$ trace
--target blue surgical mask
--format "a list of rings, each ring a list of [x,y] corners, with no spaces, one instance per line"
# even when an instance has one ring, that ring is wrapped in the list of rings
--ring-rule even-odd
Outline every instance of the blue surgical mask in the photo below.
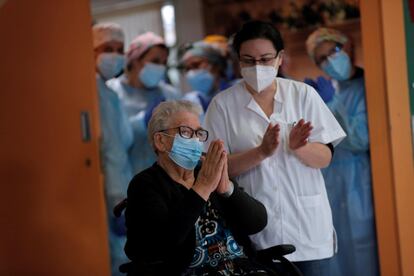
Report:
[[[349,56],[342,50],[338,52],[329,57],[327,61],[323,64],[322,63],[322,68],[324,72],[334,79],[340,81],[346,80],[350,78],[352,66],[351,67],[351,62]]]
[[[186,79],[188,83],[193,90],[198,91],[204,94],[208,94],[211,90],[213,86],[214,82],[214,77],[208,70],[204,69],[199,69],[195,70],[192,70],[188,71],[186,75]]]
[[[166,71],[166,67],[167,66],[158,64],[152,63],[146,63],[140,72],[139,71],[138,77],[141,83],[147,88],[152,88],[156,87],[159,83],[165,76]]]
[[[103,53],[98,56],[96,63],[96,65],[98,69],[101,76],[106,80],[110,79],[118,75],[122,70],[124,66],[125,62],[125,58],[123,55],[115,53]]]
[[[185,169],[189,170],[193,170],[196,166],[199,161],[202,154],[203,147],[203,143],[198,140],[198,138],[187,139],[182,137],[178,134],[176,134],[174,140],[172,148],[169,154],[169,158],[175,163],[179,166]]]

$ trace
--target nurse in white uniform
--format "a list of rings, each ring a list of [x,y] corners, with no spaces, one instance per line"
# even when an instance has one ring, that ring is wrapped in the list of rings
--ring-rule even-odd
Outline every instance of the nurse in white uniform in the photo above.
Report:
[[[252,21],[244,25],[236,35],[233,44],[235,51],[239,56],[242,77],[244,81],[238,83],[214,97],[208,109],[205,119],[205,126],[209,131],[213,139],[222,139],[229,154],[229,174],[236,179],[245,190],[265,205],[268,213],[268,224],[264,230],[250,237],[254,246],[259,250],[286,243],[295,245],[297,251],[287,257],[306,275],[332,275],[324,259],[332,257],[335,250],[335,235],[330,207],[323,178],[320,169],[328,166],[331,160],[334,148],[346,135],[319,95],[312,87],[300,82],[276,77],[283,55],[283,42],[279,32],[271,24],[258,21]]]

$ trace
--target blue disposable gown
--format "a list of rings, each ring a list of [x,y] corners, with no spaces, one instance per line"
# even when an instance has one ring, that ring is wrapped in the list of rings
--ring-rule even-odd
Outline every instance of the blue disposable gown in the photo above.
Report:
[[[204,113],[200,115],[200,122],[203,122],[204,120],[205,113],[211,101],[214,97],[216,95],[220,92],[225,90],[230,87],[234,84],[241,80],[237,79],[230,82],[223,80],[220,81],[220,85],[219,90],[210,92],[211,93],[206,94],[199,91],[192,91],[188,92],[184,95],[182,99],[190,101],[201,106]]]
[[[192,102],[202,107],[203,112],[200,116],[200,122],[203,122],[204,120],[204,113],[205,113],[212,98],[198,91],[190,91],[192,92],[187,92],[183,97],[182,99],[185,100]]]
[[[123,75],[118,78],[110,80],[107,84],[116,92],[121,100],[126,112],[133,131],[133,144],[129,153],[129,157],[132,167],[133,174],[136,174],[152,165],[156,161],[156,156],[148,140],[147,133],[147,128],[145,120],[145,115],[148,110],[147,109],[155,102],[162,100],[167,100],[178,99],[180,96],[179,92],[173,87],[167,84],[162,82],[156,88],[150,89],[139,89],[128,85],[125,76]]]
[[[114,206],[127,196],[127,188],[132,176],[131,167],[128,156],[128,152],[133,142],[132,130],[127,118],[126,114],[122,107],[121,102],[115,92],[110,89],[99,75],[97,75],[97,84],[99,96],[99,105],[101,130],[100,151],[102,170],[104,177],[106,200],[110,242],[112,275],[121,275],[118,269],[120,265],[129,261],[124,252],[124,247],[126,240],[126,235],[118,228],[123,227],[117,221],[112,212]]]
[[[374,214],[372,196],[371,170],[370,166],[369,141],[363,70],[358,68],[355,77],[349,80],[338,82],[339,88],[332,101],[327,104],[347,134],[346,138],[336,147],[332,162],[329,167],[323,170],[328,195],[332,209],[334,225],[337,233],[338,243],[338,252],[330,262],[332,275],[362,275],[366,276],[379,275]]]

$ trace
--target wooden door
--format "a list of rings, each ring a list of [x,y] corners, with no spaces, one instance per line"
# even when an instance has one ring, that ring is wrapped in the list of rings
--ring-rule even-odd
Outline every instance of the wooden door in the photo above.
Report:
[[[109,260],[103,186],[100,177],[98,150],[98,113],[92,48],[91,19],[88,1],[57,0],[2,0],[0,4],[0,119],[0,175],[1,179],[0,202],[0,275],[109,275]],[[90,115],[91,129],[90,140],[83,136],[81,129],[81,111]]]

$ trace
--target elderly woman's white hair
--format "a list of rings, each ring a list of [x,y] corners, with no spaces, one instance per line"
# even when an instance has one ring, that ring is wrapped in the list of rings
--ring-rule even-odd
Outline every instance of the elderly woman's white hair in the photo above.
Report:
[[[155,149],[154,144],[154,133],[170,128],[171,120],[176,113],[183,112],[187,112],[192,113],[197,116],[200,116],[202,112],[202,108],[198,104],[185,100],[179,100],[175,101],[168,101],[160,103],[154,110],[150,120],[148,124],[148,139],[153,149]]]

